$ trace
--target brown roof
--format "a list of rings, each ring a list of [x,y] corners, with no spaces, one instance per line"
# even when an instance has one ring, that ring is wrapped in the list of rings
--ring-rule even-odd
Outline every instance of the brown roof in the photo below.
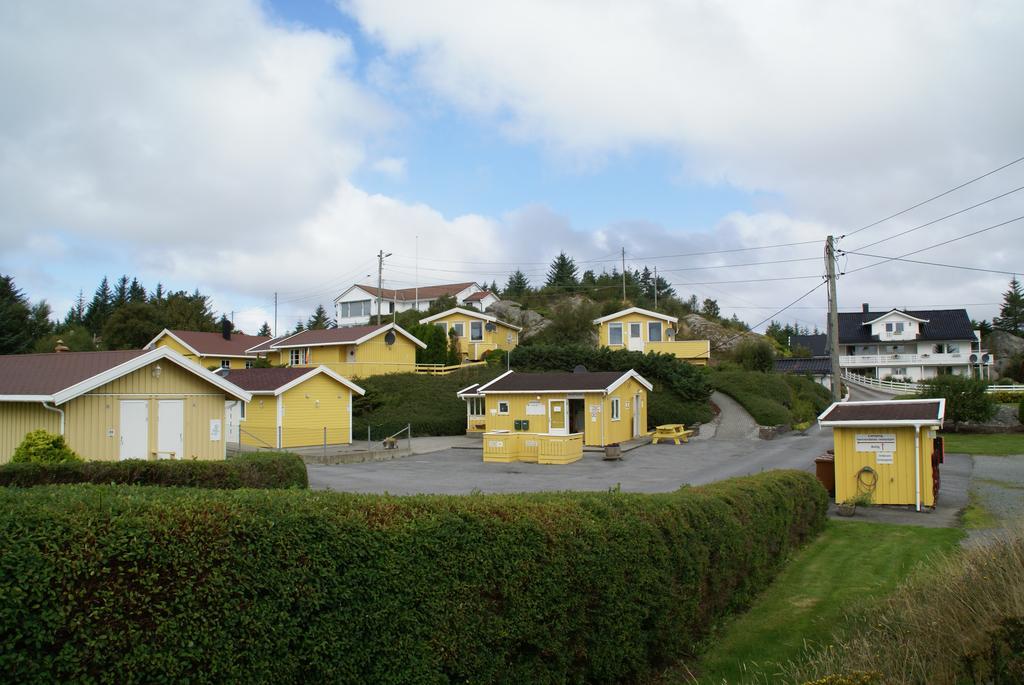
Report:
[[[169,331],[202,355],[248,356],[246,350],[270,339],[266,336],[253,336],[237,333],[231,334],[230,340],[224,338],[221,333],[174,330]]]
[[[564,391],[603,391],[628,372],[547,372],[545,373],[512,373],[482,388],[484,392],[541,392]]]
[[[0,395],[51,395],[146,353],[144,350],[120,350],[116,351],[51,353],[0,356]]]
[[[248,392],[273,391],[310,372],[314,369],[298,367],[288,367],[286,368],[256,368],[240,370],[232,370],[222,374],[226,379]]]
[[[269,352],[274,344],[280,342],[289,337],[292,334],[288,334],[273,338],[269,338],[258,344],[248,349],[250,354],[253,354],[265,352]],[[253,337],[259,337],[258,335]]]
[[[307,330],[294,335],[282,341],[278,341],[275,345],[287,347],[300,347],[308,345],[337,344],[350,344],[365,336],[388,326],[389,324],[360,326],[325,329]]]
[[[934,421],[941,420],[940,410],[941,404],[938,400],[927,402],[920,402],[895,400],[887,403],[864,403],[854,402],[838,403],[825,415],[821,416],[821,421],[859,422],[882,421]]]
[[[468,302],[473,301],[479,301],[492,294],[489,291],[483,290],[471,294],[464,299]]]
[[[418,288],[392,289],[380,288],[381,297],[398,301],[415,301],[418,296],[418,300],[434,299],[447,295],[453,296],[465,289],[477,285],[473,282],[422,286]],[[374,286],[356,285],[361,289],[376,297],[379,290]]]

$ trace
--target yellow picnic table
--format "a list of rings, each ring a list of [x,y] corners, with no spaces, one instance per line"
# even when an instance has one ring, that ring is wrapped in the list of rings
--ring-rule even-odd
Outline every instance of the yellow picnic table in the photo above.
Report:
[[[666,424],[662,425],[658,425],[652,438],[652,444],[657,444],[663,440],[672,440],[674,444],[679,445],[681,442],[686,443],[689,437],[694,431],[690,430],[686,430],[684,424]]]

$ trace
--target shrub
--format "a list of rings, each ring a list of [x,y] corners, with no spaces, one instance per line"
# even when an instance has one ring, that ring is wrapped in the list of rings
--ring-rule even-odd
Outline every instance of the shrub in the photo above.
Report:
[[[55,464],[82,462],[81,458],[68,447],[63,436],[50,433],[41,429],[28,432],[20,445],[16,448],[11,459],[13,463]]]
[[[706,423],[712,420],[713,414],[711,407],[707,402],[680,401],[675,394],[656,385],[653,392],[648,393],[647,415],[649,428],[653,430],[654,426],[665,424],[682,423],[688,426],[698,423]]]
[[[986,385],[983,381],[957,375],[942,375],[922,382],[919,396],[923,398],[945,398],[945,419],[955,424],[968,421],[975,422],[984,422],[991,418],[996,412],[995,400],[986,393]]]
[[[775,353],[773,347],[767,340],[749,338],[744,340],[735,348],[734,359],[741,367],[749,371],[758,371],[769,373],[774,371],[774,363]]]
[[[171,682],[580,682],[611,683],[638,679],[653,668],[693,652],[717,621],[747,605],[770,581],[790,552],[823,529],[828,495],[809,473],[777,471],[662,495],[636,495],[617,492],[453,497],[394,497],[284,491],[147,490],[114,485],[0,490],[0,670],[11,682]]]
[[[1018,402],[1024,399],[1024,392],[1014,391],[998,391],[987,393],[995,404],[1009,404]]]
[[[309,487],[305,465],[299,456],[288,453],[258,453],[244,455],[224,461],[169,460],[151,461],[146,460],[69,462],[53,464],[31,463],[14,463],[0,466],[0,486],[30,487],[39,485],[80,483],[173,486],[224,489]]]

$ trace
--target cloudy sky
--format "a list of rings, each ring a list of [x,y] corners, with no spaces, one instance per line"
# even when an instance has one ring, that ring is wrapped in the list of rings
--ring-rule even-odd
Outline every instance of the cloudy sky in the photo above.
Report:
[[[516,266],[540,283],[548,261],[562,249],[595,270],[613,269],[624,246],[628,266],[657,266],[683,296],[714,297],[726,312],[754,324],[819,283],[824,235],[846,235],[839,247],[868,255],[899,256],[1024,216],[1024,160],[885,222],[853,232],[1024,156],[1023,2],[1007,1],[718,3],[702,1],[502,0],[348,0],[82,1],[12,0],[0,4],[0,272],[10,274],[33,300],[45,298],[62,314],[81,288],[88,295],[103,275],[138,274],[146,284],[205,291],[248,332],[273,316],[273,294],[279,292],[281,329],[375,271],[376,250],[392,251],[384,272],[391,287],[469,280],[502,282]],[[1009,275],[895,261],[857,271],[879,259],[850,253],[840,262],[839,300],[843,306],[966,306],[974,318],[992,318]],[[1006,272],[1024,268],[1024,219],[912,255],[911,259]],[[826,296],[821,288],[779,318],[823,325]]]

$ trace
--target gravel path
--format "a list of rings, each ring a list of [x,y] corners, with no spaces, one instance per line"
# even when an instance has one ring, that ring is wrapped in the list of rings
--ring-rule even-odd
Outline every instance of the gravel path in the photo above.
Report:
[[[714,437],[715,440],[758,440],[758,425],[742,406],[729,396],[716,391],[712,395],[711,399],[720,408],[720,414],[717,421],[717,426]]]

